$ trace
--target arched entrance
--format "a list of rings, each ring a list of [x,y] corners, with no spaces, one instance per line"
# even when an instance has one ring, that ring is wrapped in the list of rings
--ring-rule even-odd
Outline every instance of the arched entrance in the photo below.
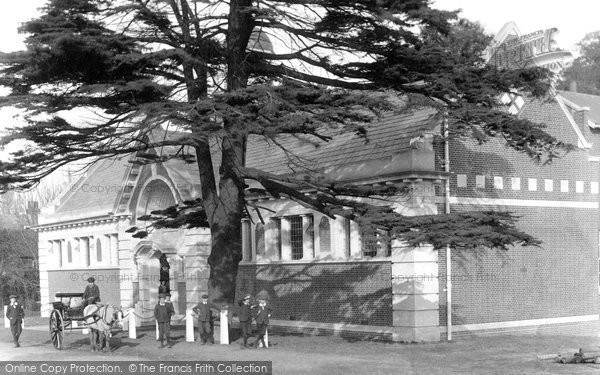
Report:
[[[134,304],[140,304],[142,315],[142,323],[148,323],[153,321],[153,311],[155,306],[158,302],[158,291],[160,283],[160,258],[163,254],[161,250],[157,247],[155,243],[151,241],[143,241],[138,244],[134,253],[134,262],[137,267],[138,290],[136,294],[134,291],[134,297],[137,293],[137,300],[134,300]]]

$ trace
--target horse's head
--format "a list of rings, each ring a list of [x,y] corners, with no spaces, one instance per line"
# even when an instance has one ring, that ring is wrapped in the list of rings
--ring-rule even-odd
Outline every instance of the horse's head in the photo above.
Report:
[[[123,320],[124,316],[123,312],[119,306],[119,308],[112,306],[111,306],[113,310],[112,317],[112,321],[111,325],[115,326],[121,330],[123,329]]]

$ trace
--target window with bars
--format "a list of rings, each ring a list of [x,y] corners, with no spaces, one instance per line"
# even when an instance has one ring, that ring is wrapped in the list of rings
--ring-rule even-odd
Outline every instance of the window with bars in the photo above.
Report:
[[[344,231],[344,242],[345,256],[350,258],[351,254],[351,229],[350,220],[348,219],[344,219],[344,227],[343,225]]]
[[[377,256],[377,252],[379,247],[377,233],[374,229],[370,228],[368,229],[362,229],[361,232],[362,253],[364,257],[373,257]]]
[[[364,257],[374,257],[378,255],[378,253],[385,254],[385,256],[391,256],[391,240],[386,232],[381,231],[373,228],[362,228],[361,231],[362,253]]]
[[[274,238],[275,249],[277,250],[278,258],[278,259],[282,259],[282,251],[281,230],[281,219],[277,218],[278,219],[272,219],[272,228],[274,229],[274,233],[273,240]]]
[[[319,224],[319,232],[320,246],[319,253],[330,253],[331,251],[330,226],[329,219],[325,217],[322,217]]]
[[[256,227],[255,228],[255,244],[256,254],[259,255],[265,254],[265,238],[264,227],[262,223],[257,223]]]
[[[302,217],[298,216],[294,216],[290,218],[290,236],[291,254],[292,260],[297,260],[303,258],[303,224]]]

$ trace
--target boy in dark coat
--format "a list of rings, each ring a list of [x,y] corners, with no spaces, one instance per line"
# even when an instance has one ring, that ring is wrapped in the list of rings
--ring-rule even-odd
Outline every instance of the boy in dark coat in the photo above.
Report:
[[[20,335],[22,331],[22,324],[24,316],[24,310],[21,304],[17,302],[17,295],[10,295],[10,304],[6,311],[6,316],[10,321],[10,326],[15,348],[16,347],[20,347],[19,340]]]
[[[208,295],[204,294],[200,303],[193,308],[193,312],[198,315],[198,328],[200,336],[201,341],[201,345],[205,345],[207,341],[214,345],[213,328],[213,313],[211,308],[208,302]]]
[[[267,305],[266,299],[260,297],[259,304],[257,308],[256,317],[257,333],[256,340],[254,344],[255,348],[259,348],[259,341],[262,342],[264,348],[267,348],[264,338],[272,311],[270,306]]]
[[[90,276],[87,280],[89,284],[86,287],[82,297],[83,301],[83,307],[87,306],[87,305],[102,301],[100,299],[100,292],[99,288],[95,283],[95,278]]]
[[[251,325],[252,321],[252,307],[254,307],[250,305],[250,301],[251,295],[247,295],[239,302],[240,308],[238,316],[240,323],[240,327],[242,331],[243,341],[240,348],[247,348],[247,341],[252,329]]]
[[[168,345],[171,347],[170,338],[170,323],[171,317],[174,313],[173,306],[165,302],[165,295],[160,293],[159,298],[159,303],[155,307],[154,312],[154,316],[158,323],[159,333],[159,339],[161,343],[159,348],[164,348],[164,340],[166,339]]]

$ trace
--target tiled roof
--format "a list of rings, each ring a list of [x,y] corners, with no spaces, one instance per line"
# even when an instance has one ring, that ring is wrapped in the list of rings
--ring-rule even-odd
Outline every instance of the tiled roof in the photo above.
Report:
[[[559,94],[565,98],[581,107],[589,107],[588,115],[588,119],[596,124],[600,125],[600,96],[593,95],[580,93],[569,91],[559,91]]]
[[[58,203],[52,216],[60,215],[63,220],[73,220],[98,216],[107,214],[112,211],[117,197],[120,191],[123,187],[123,181],[129,164],[128,157],[106,159],[99,161],[90,167],[87,172],[80,177],[74,184],[70,186]]]
[[[281,135],[276,138],[277,144],[261,136],[251,135],[248,140],[246,165],[276,174],[283,174],[303,171],[305,168],[318,169],[349,164],[388,157],[408,149],[410,140],[434,129],[439,122],[435,116],[436,112],[432,109],[421,109],[401,114],[388,114],[367,126],[367,136],[363,137],[345,132],[329,132],[332,139],[328,142],[309,136]],[[129,167],[128,156],[101,161],[92,166],[67,192],[52,215],[52,221],[56,220],[58,214],[61,221],[104,215],[113,210],[121,188],[125,185],[126,174]],[[174,159],[165,163],[170,177],[184,199],[200,196],[198,170],[195,163],[187,164],[180,160]],[[217,173],[221,156],[219,143],[215,140],[211,146],[215,170]],[[175,151],[175,147],[167,146],[161,151],[168,153]],[[294,156],[287,154],[285,150],[292,151]]]
[[[579,126],[587,142],[592,144],[590,151],[594,156],[600,156],[600,96],[580,93],[569,91],[559,91],[559,95],[579,107],[583,107],[589,109],[585,111],[587,119],[587,122],[584,126],[581,116],[576,115],[577,111],[571,109],[571,114],[575,119]]]
[[[281,136],[277,138],[278,145],[273,142],[258,136],[250,136],[247,156],[247,166],[255,167],[270,173],[281,174],[297,172],[304,167],[316,169],[355,163],[363,161],[379,159],[408,149],[410,140],[423,134],[423,132],[433,130],[438,123],[435,117],[436,112],[432,109],[421,109],[402,114],[387,114],[381,119],[366,126],[367,132],[366,138],[355,134],[345,133],[332,134],[333,139],[327,142],[309,136],[289,135]],[[292,150],[294,155],[286,154],[285,150]]]

